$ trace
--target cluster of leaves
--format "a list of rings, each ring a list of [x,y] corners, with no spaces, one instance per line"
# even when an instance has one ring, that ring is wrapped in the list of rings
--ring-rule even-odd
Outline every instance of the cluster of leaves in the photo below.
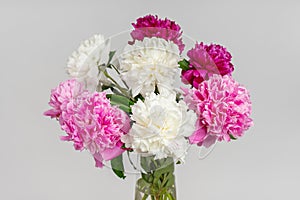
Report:
[[[141,191],[144,195],[145,200],[149,196],[154,199],[166,199],[173,200],[175,192],[174,189],[175,178],[174,175],[174,163],[173,158],[155,159],[154,160],[154,156],[149,156],[147,157],[141,157],[141,166],[145,172],[141,172],[141,178],[137,182],[137,186],[140,192]]]

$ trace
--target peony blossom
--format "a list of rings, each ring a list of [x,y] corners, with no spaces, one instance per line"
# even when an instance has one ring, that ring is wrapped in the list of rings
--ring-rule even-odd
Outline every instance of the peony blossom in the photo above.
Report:
[[[186,102],[190,109],[195,111],[198,117],[196,124],[196,130],[190,138],[190,143],[195,144],[202,145],[207,147],[214,143],[216,140],[221,141],[223,140],[230,141],[232,137],[237,138],[243,135],[243,134],[249,127],[253,125],[252,119],[250,118],[251,110],[251,102],[249,93],[246,88],[242,86],[230,76],[226,75],[222,77],[221,75],[211,75],[213,76],[209,79],[200,83],[198,89],[194,88],[190,89],[183,89],[184,93],[184,101]]]
[[[133,45],[127,45],[124,51],[120,57],[120,68],[121,74],[123,79],[132,90],[133,97],[140,93],[144,96],[148,93],[154,92],[156,87],[157,87],[160,92],[165,89],[172,90],[173,88],[174,79],[175,75],[179,73],[178,64],[179,59],[180,59],[178,50],[173,42],[167,41],[163,39],[159,38],[146,38],[142,41],[138,41]]]
[[[103,160],[107,161],[112,159],[118,156],[124,152],[124,151],[121,147],[123,144],[120,139],[121,137],[129,131],[130,125],[130,121],[128,115],[117,107],[111,106],[109,99],[106,98],[106,93],[104,92],[101,93],[95,92],[93,93],[89,93],[80,104],[78,107],[78,110],[75,115],[75,119],[74,123],[78,131],[77,135],[78,134],[82,140],[84,148],[88,149],[93,156],[96,162],[97,167],[103,167]]]
[[[50,100],[49,104],[52,108],[44,113],[44,115],[49,116],[52,118],[57,118],[61,116],[62,112],[72,109],[74,105],[74,101],[76,101],[76,98],[81,95],[84,91],[84,85],[80,82],[74,79],[73,79],[65,81],[59,84],[59,86],[51,90]]]
[[[220,45],[213,44],[207,45],[200,43],[195,45],[194,49],[189,50],[187,54],[189,58],[190,69],[182,71],[182,82],[186,84],[191,84],[193,87],[198,88],[198,85],[203,81],[207,79],[214,74],[219,74],[223,76],[226,75],[230,75],[233,70],[234,70],[233,65],[231,61],[232,56],[226,49]]]
[[[136,23],[132,23],[132,24],[135,29],[131,32],[132,39],[133,37],[134,41],[133,43],[137,40],[141,41],[146,37],[150,38],[153,37],[162,38],[168,41],[171,41],[177,45],[181,53],[183,50],[185,45],[183,43],[181,38],[182,34],[181,27],[173,21],[170,20],[166,18],[164,19],[159,19],[157,15],[148,15],[137,19]]]
[[[76,127],[74,123],[74,116],[78,107],[78,102],[81,101],[84,95],[82,95],[88,91],[84,91],[84,85],[82,82],[78,82],[75,78],[64,82],[60,83],[58,87],[53,90],[52,88],[49,105],[53,108],[43,114],[52,118],[57,118],[61,126],[61,129],[66,132],[67,136],[62,136],[60,140],[69,141],[74,141],[74,148],[77,150],[83,150],[82,139],[78,136]]]
[[[128,134],[123,136],[122,140],[128,148],[131,148],[138,153],[145,153],[155,155],[156,159],[166,158],[167,156],[174,157],[174,159],[183,161],[188,147],[188,141],[184,138],[191,135],[195,128],[196,114],[191,111],[187,111],[187,105],[182,101],[176,102],[176,98],[175,95],[165,95],[152,93],[146,97],[144,102],[140,100],[132,106],[132,114],[131,118],[134,122],[131,129]]]
[[[94,36],[83,42],[76,51],[74,51],[68,61],[67,68],[66,67],[67,72],[70,76],[79,80],[85,83],[86,87],[87,88],[92,91],[96,91],[95,90],[99,82],[107,84],[109,82],[103,73],[99,72],[98,66],[102,64],[106,64],[108,60],[109,51],[110,47],[110,40],[105,40],[103,35],[95,35]]]
[[[106,98],[106,94],[104,92],[100,93],[96,92],[92,93],[83,89],[83,84],[74,79],[62,83],[56,88],[52,90],[52,92],[49,105],[54,107],[44,113],[47,116],[58,118],[62,129],[66,132],[67,136],[62,136],[61,139],[65,141],[73,141],[75,150],[81,150],[88,149],[95,159],[97,167],[103,167],[103,161],[111,160],[125,151],[120,147],[124,144],[119,139],[130,130],[130,121],[128,115],[118,108],[110,105],[110,101]]]

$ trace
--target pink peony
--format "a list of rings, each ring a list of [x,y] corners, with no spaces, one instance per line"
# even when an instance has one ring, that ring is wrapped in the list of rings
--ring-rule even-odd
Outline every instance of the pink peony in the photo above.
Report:
[[[84,92],[84,84],[74,79],[72,79],[64,82],[60,83],[58,87],[52,89],[49,104],[52,108],[44,113],[45,116],[49,116],[52,118],[56,118],[58,119],[62,129],[67,133],[67,136],[62,136],[60,140],[69,141],[74,141],[74,148],[77,150],[83,150],[83,144],[81,138],[77,135],[77,131],[74,122],[74,116],[78,102]]]
[[[59,84],[59,86],[51,90],[51,93],[49,105],[53,108],[44,113],[44,115],[49,116],[52,118],[56,118],[60,117],[63,111],[69,110],[73,108],[74,101],[75,101],[78,96],[82,94],[84,90],[84,84],[74,79],[72,79],[66,81]]]
[[[121,136],[122,136],[128,132],[130,127],[130,122],[129,118],[125,112],[116,107],[111,106],[109,99],[106,98],[106,93],[102,92],[103,93],[94,92],[96,93],[85,93],[85,98],[82,98],[82,101],[78,107],[78,109],[75,114],[74,120],[75,130],[77,130],[77,135],[81,138],[84,148],[88,149],[93,156],[96,162],[97,167],[103,167],[103,160],[107,161],[112,159],[118,156],[125,151],[120,147],[124,144],[120,140]]]
[[[67,134],[67,136],[62,136],[61,140],[74,142],[74,149],[79,150],[88,149],[94,157],[97,167],[103,167],[103,160],[107,161],[113,159],[125,151],[120,147],[124,144],[119,139],[130,130],[130,120],[127,114],[118,108],[111,105],[104,92],[100,93],[97,92],[91,93],[86,90],[83,90],[83,84],[73,79],[62,83],[56,88],[52,90],[49,106],[54,107],[43,114],[52,118],[55,117],[59,120],[61,127]]]
[[[159,19],[157,15],[148,15],[137,19],[136,23],[132,23],[133,27],[135,28],[131,33],[132,38],[134,39],[133,44],[135,40],[143,41],[142,40],[146,37],[150,37],[148,38],[155,37],[162,38],[166,40],[174,42],[178,47],[181,53],[183,50],[185,45],[183,43],[181,38],[182,34],[181,27],[173,21],[170,20],[166,18],[164,19]]]
[[[251,111],[251,103],[249,93],[246,88],[245,88],[238,83],[230,76],[226,75],[222,77],[221,75],[212,75],[210,79],[200,83],[198,89],[194,88],[190,89],[183,89],[184,93],[184,101],[186,102],[190,109],[195,111],[198,117],[196,124],[196,130],[189,138],[191,144],[196,144],[208,147],[217,140],[222,141],[222,140],[229,141],[231,140],[231,136],[235,138],[242,136],[244,132],[254,123],[250,117]]]
[[[201,42],[200,44],[196,43],[195,47],[193,49],[189,50],[187,54],[190,59],[189,60],[190,65],[190,69],[182,71],[182,82],[186,84],[191,84],[193,87],[198,88],[198,86],[202,81],[206,80],[213,74],[219,74],[223,76],[226,75],[230,75],[233,70],[234,70],[233,65],[231,61],[232,56],[226,49],[220,45],[213,44],[205,45]]]

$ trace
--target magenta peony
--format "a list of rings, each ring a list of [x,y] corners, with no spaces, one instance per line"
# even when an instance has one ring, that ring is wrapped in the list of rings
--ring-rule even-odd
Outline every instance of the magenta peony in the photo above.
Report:
[[[185,45],[183,43],[181,38],[182,34],[181,27],[173,21],[170,20],[166,18],[164,19],[159,19],[157,15],[148,15],[137,19],[136,23],[132,23],[133,27],[135,28],[131,33],[131,35],[134,40],[133,42],[136,40],[142,41],[145,37],[150,37],[148,38],[155,37],[162,38],[166,40],[174,42],[178,47],[181,53],[183,50]]]
[[[230,75],[233,70],[234,70],[233,65],[231,61],[232,56],[226,49],[220,45],[212,44],[206,45],[201,42],[196,44],[195,47],[188,51],[187,56],[188,54],[190,66],[189,64],[190,69],[182,71],[182,82],[186,84],[191,84],[193,87],[198,88],[198,86],[202,81],[206,80],[213,74],[219,74],[223,76],[226,75]]]
[[[62,83],[56,88],[52,90],[49,105],[54,107],[43,114],[52,118],[55,117],[59,120],[61,127],[67,134],[67,136],[62,136],[60,140],[67,141],[73,141],[75,150],[79,150],[88,149],[95,159],[97,167],[103,167],[103,160],[111,160],[125,151],[120,147],[124,144],[119,139],[130,130],[130,120],[127,114],[118,108],[111,105],[109,99],[106,98],[106,92],[99,93],[97,92],[91,93],[86,90],[83,90],[83,84],[73,79]]]
[[[237,138],[243,135],[243,134],[253,123],[250,117],[252,104],[251,103],[249,93],[246,89],[238,83],[230,76],[226,75],[222,77],[221,75],[212,75],[209,79],[200,83],[198,89],[194,88],[190,89],[183,89],[184,93],[184,100],[190,108],[195,111],[198,117],[196,124],[196,131],[189,137],[190,143],[201,145],[208,147],[217,140],[220,141],[224,140],[229,141],[233,138]]]

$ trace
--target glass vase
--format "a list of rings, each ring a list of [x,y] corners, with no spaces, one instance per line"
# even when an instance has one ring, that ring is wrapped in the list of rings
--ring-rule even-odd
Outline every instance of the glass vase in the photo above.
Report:
[[[137,179],[135,189],[135,200],[176,200],[176,190],[174,170],[174,159],[169,157],[161,159],[157,159],[153,156],[145,156],[141,155],[139,160],[142,171],[137,175]]]

